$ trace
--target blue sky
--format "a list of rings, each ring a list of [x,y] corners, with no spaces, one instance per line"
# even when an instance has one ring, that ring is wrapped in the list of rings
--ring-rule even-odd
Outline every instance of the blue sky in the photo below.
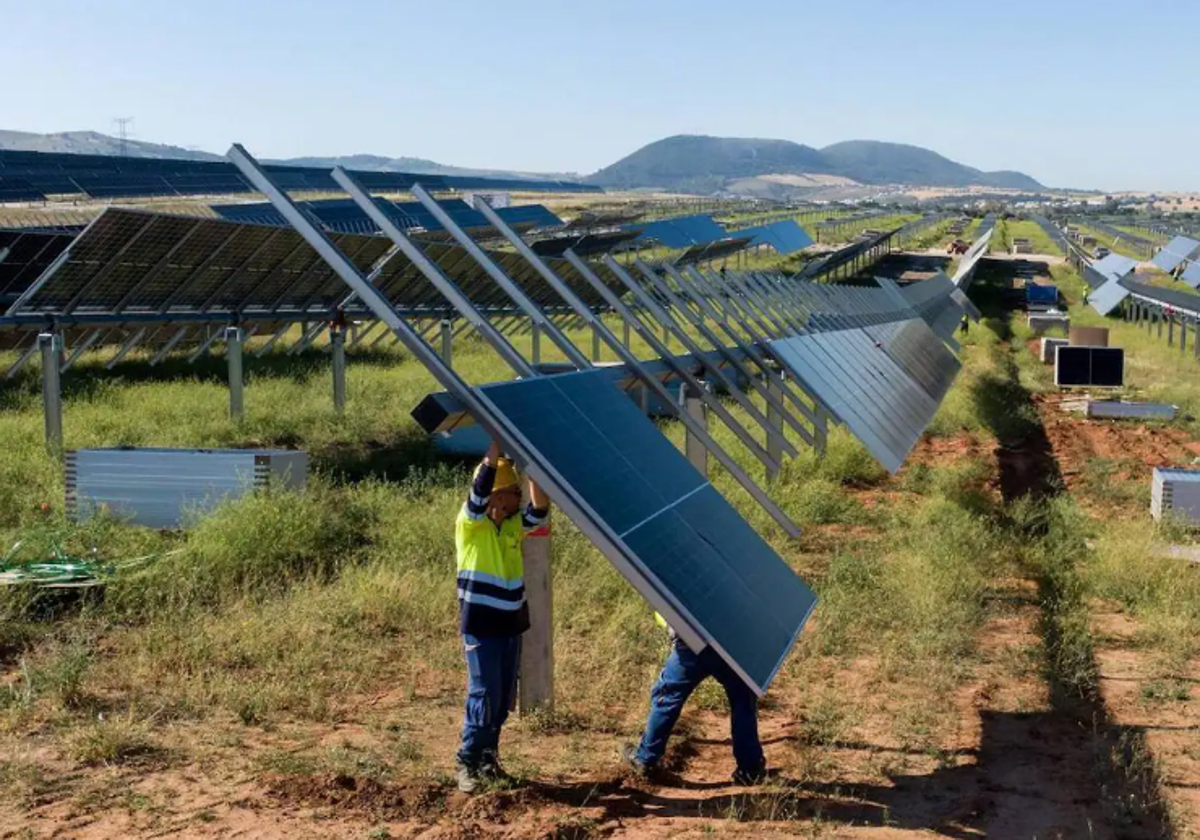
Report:
[[[685,133],[789,139],[818,147],[844,139],[877,139],[921,145],[981,169],[1019,169],[1052,186],[1200,190],[1200,70],[1194,56],[1200,4],[1192,0],[1152,0],[1142,5],[1051,0],[983,4],[924,0],[841,0],[816,4],[786,0],[608,0],[584,3],[541,0],[0,0],[0,128],[35,131],[92,129],[114,134],[113,117],[133,115],[136,138],[223,152],[236,140],[261,157],[368,153],[417,156],[455,165],[543,171],[590,172],[662,136]]]

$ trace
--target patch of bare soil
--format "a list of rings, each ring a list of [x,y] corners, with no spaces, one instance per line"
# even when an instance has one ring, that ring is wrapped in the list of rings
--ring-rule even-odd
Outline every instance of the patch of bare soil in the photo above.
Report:
[[[1113,721],[1138,737],[1121,745],[1120,760],[1125,761],[1164,797],[1175,837],[1200,837],[1200,703],[1200,663],[1193,662],[1183,673],[1165,673],[1162,664],[1137,643],[1138,625],[1115,604],[1096,602],[1092,610],[1101,693]]]
[[[1173,426],[1117,420],[1087,419],[1076,413],[1063,411],[1060,406],[1062,399],[1059,395],[1035,395],[1033,399],[1041,419],[1067,489],[1076,490],[1082,477],[1097,458],[1116,462],[1118,468],[1112,477],[1142,481],[1147,489],[1147,506],[1153,468],[1163,466],[1187,466],[1200,456],[1200,448],[1187,431]]]

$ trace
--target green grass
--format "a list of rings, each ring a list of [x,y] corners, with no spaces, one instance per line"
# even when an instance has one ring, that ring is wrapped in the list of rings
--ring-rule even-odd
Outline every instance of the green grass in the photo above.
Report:
[[[1044,255],[1063,255],[1062,251],[1035,221],[1010,219],[1005,222],[1009,243],[1016,238],[1025,238],[1030,240],[1033,254]]]

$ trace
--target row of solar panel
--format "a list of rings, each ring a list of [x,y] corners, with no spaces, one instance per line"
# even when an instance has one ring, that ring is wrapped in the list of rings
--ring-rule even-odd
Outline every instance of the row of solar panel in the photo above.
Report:
[[[44,256],[21,263],[27,266],[5,290],[16,302],[0,310],[0,326],[55,321],[62,323],[104,323],[126,318],[167,321],[215,312],[301,317],[328,314],[345,296],[344,285],[293,229],[108,207],[78,238],[57,237],[55,246],[63,257],[47,270],[51,249],[43,234]],[[512,309],[512,303],[497,284],[458,247],[439,242],[421,242],[421,247],[481,308]],[[394,253],[379,269],[375,284],[407,312],[446,312],[447,304],[406,257]],[[385,237],[335,233],[330,235],[348,253],[358,268],[366,273],[391,251],[391,242]],[[514,252],[492,252],[492,258],[528,288],[533,299],[563,308],[545,281]],[[596,292],[565,261],[549,261],[589,305],[603,305]],[[604,283],[617,283],[603,266],[594,269]]]
[[[48,153],[0,150],[0,200],[18,201],[43,199],[48,196],[81,193],[97,198],[245,193],[254,192],[233,165],[222,161],[194,161]],[[376,191],[406,191],[418,182],[434,191],[488,189],[493,190],[563,192],[600,192],[599,188],[574,182],[432,175],[395,172],[362,171],[354,173],[364,188]],[[291,191],[340,191],[327,168],[274,165],[266,167],[282,188]]]
[[[345,233],[380,233],[379,228],[351,198],[297,202],[299,206],[307,210],[328,230]],[[419,202],[394,202],[375,197],[375,203],[398,226],[405,230],[422,229],[428,232],[444,230],[442,224]],[[283,216],[269,203],[213,205],[212,209],[223,218],[247,223],[282,226],[287,224]],[[554,228],[564,224],[560,218],[541,204],[502,208],[496,212],[508,223],[519,228]],[[484,215],[460,199],[439,202],[442,207],[460,227],[475,229],[489,227]]]

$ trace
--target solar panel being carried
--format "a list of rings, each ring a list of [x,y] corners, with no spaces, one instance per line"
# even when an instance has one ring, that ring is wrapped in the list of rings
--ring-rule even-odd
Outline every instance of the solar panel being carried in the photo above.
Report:
[[[1152,262],[1164,271],[1171,272],[1186,261],[1190,260],[1200,246],[1200,242],[1184,236],[1176,236],[1153,258]]]
[[[760,694],[767,689],[815,605],[816,597],[773,550],[614,383],[609,372],[596,370],[485,386],[480,389],[613,533],[636,571],[635,575],[617,566],[654,605],[666,599],[721,656]]]

